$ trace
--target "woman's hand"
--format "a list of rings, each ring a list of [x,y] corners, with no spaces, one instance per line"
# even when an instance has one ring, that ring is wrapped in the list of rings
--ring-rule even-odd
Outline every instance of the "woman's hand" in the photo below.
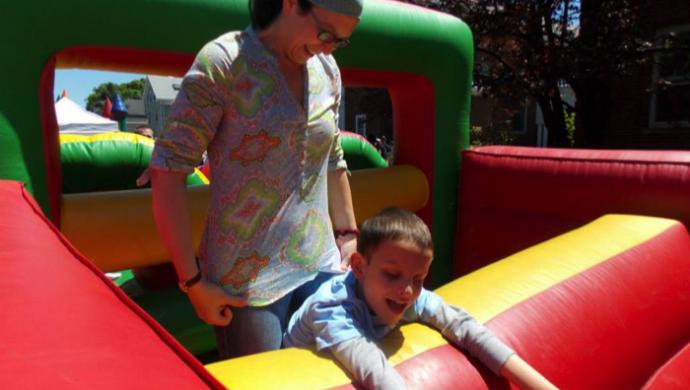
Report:
[[[197,316],[207,324],[221,326],[227,326],[232,320],[232,312],[231,308],[246,306],[246,299],[235,297],[229,295],[219,286],[203,279],[201,281],[189,288],[187,294],[196,312]]]
[[[341,270],[345,271],[349,269],[350,263],[350,259],[352,255],[357,249],[357,236],[353,234],[349,234],[347,235],[341,236],[336,239],[336,244],[339,249],[341,257]]]

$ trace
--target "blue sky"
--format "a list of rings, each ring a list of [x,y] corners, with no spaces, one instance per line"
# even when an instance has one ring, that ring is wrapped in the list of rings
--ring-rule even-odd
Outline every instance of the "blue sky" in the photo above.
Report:
[[[131,81],[132,80],[144,77],[144,75],[140,74],[101,71],[77,69],[56,69],[54,87],[54,96],[58,96],[65,89],[70,99],[85,108],[86,104],[86,98],[92,92],[94,88],[103,83],[112,82],[117,84]]]

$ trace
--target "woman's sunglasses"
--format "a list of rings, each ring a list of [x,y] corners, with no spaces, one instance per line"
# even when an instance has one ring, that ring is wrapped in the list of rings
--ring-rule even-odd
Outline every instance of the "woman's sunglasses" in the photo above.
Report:
[[[348,46],[350,42],[349,39],[343,38],[339,38],[333,33],[325,29],[324,28],[321,22],[312,10],[310,12],[319,31],[317,35],[317,39],[323,43],[328,44],[334,44],[336,48],[340,49]]]

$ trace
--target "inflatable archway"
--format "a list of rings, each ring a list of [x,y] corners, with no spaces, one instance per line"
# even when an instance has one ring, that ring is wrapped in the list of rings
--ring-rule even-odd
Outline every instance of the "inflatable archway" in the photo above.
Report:
[[[246,0],[122,0],[114,8],[110,2],[87,0],[66,0],[52,3],[30,0],[1,6],[4,22],[0,24],[0,35],[13,38],[0,41],[0,52],[13,53],[11,59],[0,64],[3,89],[13,93],[0,95],[0,177],[24,182],[53,221],[59,225],[61,186],[57,129],[52,92],[55,68],[86,68],[159,74],[182,75],[190,65],[195,54],[204,43],[228,30],[242,28],[248,24]],[[392,103],[396,154],[394,164],[410,164],[420,169],[431,184],[431,202],[419,213],[433,229],[438,261],[433,266],[431,276],[435,284],[449,280],[452,260],[452,246],[456,216],[457,182],[460,151],[468,145],[468,122],[473,55],[471,31],[463,22],[451,16],[388,0],[368,0],[365,4],[362,20],[353,37],[351,47],[336,53],[346,85],[388,88]]]

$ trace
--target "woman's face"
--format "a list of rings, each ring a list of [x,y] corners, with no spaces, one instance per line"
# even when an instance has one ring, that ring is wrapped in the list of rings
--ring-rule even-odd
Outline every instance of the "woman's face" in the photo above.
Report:
[[[294,32],[286,47],[286,56],[290,61],[300,65],[305,64],[309,58],[320,53],[331,54],[343,42],[349,39],[354,29],[358,23],[359,19],[333,12],[314,5],[309,12],[303,13],[299,7],[296,0],[292,2],[289,0],[284,3],[292,3],[287,12],[291,21],[290,25]]]

